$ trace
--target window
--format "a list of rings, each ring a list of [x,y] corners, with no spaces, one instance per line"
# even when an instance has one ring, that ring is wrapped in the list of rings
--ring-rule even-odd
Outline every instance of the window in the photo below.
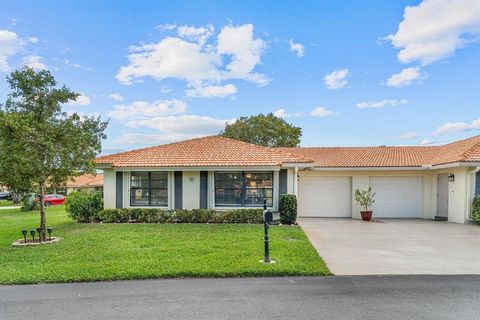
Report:
[[[476,173],[475,186],[475,196],[480,196],[480,172],[478,172]]]
[[[131,206],[168,206],[168,172],[131,172],[130,202]]]
[[[265,199],[268,206],[272,206],[273,200],[273,172],[215,172],[215,206],[250,206],[255,207],[262,206]]]

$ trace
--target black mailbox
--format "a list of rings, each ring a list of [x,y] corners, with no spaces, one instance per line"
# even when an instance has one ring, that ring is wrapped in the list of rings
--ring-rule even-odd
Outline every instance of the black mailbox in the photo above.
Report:
[[[270,224],[271,222],[272,224],[273,218],[273,213],[269,210],[268,210],[264,212],[264,220],[265,222]]]

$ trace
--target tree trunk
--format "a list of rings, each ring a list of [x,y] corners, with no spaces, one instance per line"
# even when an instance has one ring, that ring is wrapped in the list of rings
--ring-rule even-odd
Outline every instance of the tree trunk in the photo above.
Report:
[[[40,186],[40,235],[40,241],[42,242],[46,240],[46,222],[45,207],[44,202],[45,188],[44,183],[41,183]]]

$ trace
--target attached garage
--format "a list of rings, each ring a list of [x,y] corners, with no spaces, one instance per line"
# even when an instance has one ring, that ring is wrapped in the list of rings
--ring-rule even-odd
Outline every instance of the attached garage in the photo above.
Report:
[[[375,193],[376,191],[375,202],[372,208],[374,217],[379,218],[422,218],[423,204],[423,188],[422,177],[370,177],[370,185]]]
[[[298,211],[299,217],[351,217],[352,194],[351,177],[329,177],[307,176],[301,176],[299,182]]]

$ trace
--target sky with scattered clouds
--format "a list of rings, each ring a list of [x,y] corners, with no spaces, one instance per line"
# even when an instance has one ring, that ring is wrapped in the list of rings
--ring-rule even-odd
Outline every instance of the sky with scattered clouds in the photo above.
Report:
[[[65,110],[109,119],[108,138],[103,145],[106,153],[165,143],[218,133],[226,124],[242,116],[271,112],[303,129],[302,146],[418,145],[441,144],[480,133],[480,4],[479,0],[367,1],[195,1],[120,1],[44,2],[28,1],[2,1],[0,5],[0,78],[22,65],[51,70],[60,84],[64,83],[81,94],[77,101],[65,104]],[[5,100],[9,90],[6,81],[0,79],[0,102]]]

